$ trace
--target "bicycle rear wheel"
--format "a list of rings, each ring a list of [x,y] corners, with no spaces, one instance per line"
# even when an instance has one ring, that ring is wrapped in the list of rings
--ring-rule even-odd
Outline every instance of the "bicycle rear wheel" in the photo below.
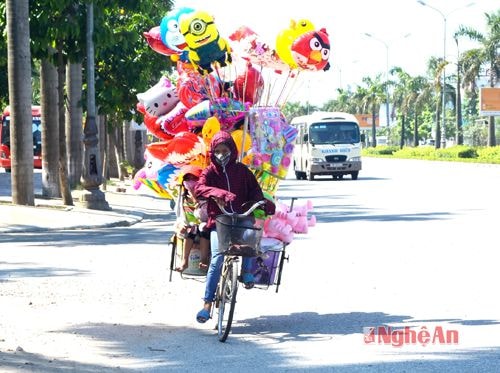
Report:
[[[218,311],[218,337],[220,342],[225,342],[229,334],[233,318],[235,308],[238,285],[238,262],[233,259],[229,259],[225,265],[226,267],[221,276],[220,299]]]

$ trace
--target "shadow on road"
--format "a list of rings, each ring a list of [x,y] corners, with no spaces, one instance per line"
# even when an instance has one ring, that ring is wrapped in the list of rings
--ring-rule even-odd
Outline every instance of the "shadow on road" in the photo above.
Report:
[[[31,246],[68,247],[101,245],[106,246],[122,245],[126,242],[131,245],[140,243],[149,244],[156,244],[164,242],[166,246],[170,239],[172,232],[172,224],[174,219],[166,215],[152,216],[151,222],[157,226],[156,229],[151,229],[145,230],[135,225],[131,226],[80,230],[69,230],[40,232],[26,233],[5,233],[0,236],[0,244],[12,242],[23,243],[23,242],[30,243]]]
[[[360,345],[363,346],[363,327],[420,322],[448,322],[466,325],[481,325],[498,322],[489,320],[414,320],[408,315],[391,315],[381,312],[358,312],[335,314],[320,314],[312,312],[305,312],[288,315],[267,316],[243,320],[233,326],[231,335],[226,343],[218,342],[215,331],[161,324],[133,325],[106,323],[89,323],[53,332],[73,335],[94,341],[103,349],[105,356],[118,359],[116,366],[87,364],[75,361],[60,360],[21,350],[15,351],[0,351],[0,363],[5,367],[44,372],[72,371],[83,372],[98,372],[118,370],[128,372],[199,371],[211,372],[220,371],[218,361],[222,363],[225,371],[241,370],[251,372],[260,372],[271,368],[276,372],[304,371],[304,367],[294,366],[294,358],[276,345],[290,341],[302,343],[334,338],[339,335],[359,334]],[[495,370],[499,363],[500,351],[498,347],[479,349],[459,349],[452,351],[436,351],[429,345],[427,350],[416,352],[394,347],[394,353],[385,350],[373,358],[373,352],[378,346],[366,346],[373,361],[356,364],[321,365],[321,361],[307,367],[307,371],[332,371],[333,367],[336,372],[383,371],[429,372],[434,371],[464,372],[481,370],[478,365]],[[259,355],[259,362],[242,360],[235,357],[235,352],[246,345],[252,349],[252,356]],[[119,367],[119,359],[134,359],[137,370]],[[267,343],[252,343],[248,338],[248,333],[266,339]],[[201,352],[197,358],[187,358],[193,355],[193,348]],[[331,354],[340,353],[332,349]],[[194,337],[197,345],[192,344]],[[211,354],[206,356],[202,351]]]
[[[0,282],[8,282],[20,278],[30,278],[53,277],[75,276],[88,274],[88,271],[83,271],[78,269],[70,268],[46,267],[40,267],[35,263],[16,263],[0,262]]]

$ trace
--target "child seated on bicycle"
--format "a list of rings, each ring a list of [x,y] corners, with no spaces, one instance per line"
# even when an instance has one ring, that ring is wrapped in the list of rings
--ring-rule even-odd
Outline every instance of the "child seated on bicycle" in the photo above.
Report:
[[[250,201],[260,201],[265,199],[261,188],[254,175],[244,164],[237,162],[238,152],[235,142],[229,133],[220,130],[212,139],[209,153],[211,164],[202,172],[194,191],[197,198],[207,198],[207,208],[208,220],[205,228],[210,234],[210,242],[212,251],[210,264],[207,275],[203,307],[196,316],[198,322],[205,323],[210,317],[210,313],[221,271],[224,257],[219,252],[217,234],[215,230],[215,218],[222,213],[217,205],[222,205],[229,212],[244,213],[244,206]],[[246,288],[252,288],[254,284],[254,276],[250,271],[251,259],[244,257],[242,261],[242,279]],[[267,199],[263,208],[266,214],[275,214],[275,204]]]
[[[186,166],[181,169],[180,179],[182,187],[180,188],[176,211],[177,218],[176,223],[176,234],[183,239],[183,254],[181,264],[174,269],[182,273],[189,266],[189,258],[191,250],[197,245],[199,246],[201,257],[199,268],[205,271],[208,267],[210,246],[210,238],[208,233],[199,229],[205,214],[199,212],[207,202],[195,199],[193,190],[198,180],[202,170],[200,167],[192,166]]]

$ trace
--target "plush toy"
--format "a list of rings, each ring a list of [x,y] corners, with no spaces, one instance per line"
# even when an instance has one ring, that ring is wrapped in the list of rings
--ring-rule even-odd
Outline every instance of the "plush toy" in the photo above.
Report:
[[[283,220],[279,218],[275,217],[271,217],[266,220],[264,224],[264,234],[263,232],[264,237],[269,237],[278,239],[283,242],[288,243],[292,242],[294,236],[294,232],[292,231],[292,227]]]
[[[137,94],[138,102],[143,105],[145,112],[153,116],[157,117],[167,113],[172,110],[179,101],[176,86],[172,84],[168,78],[162,77],[153,87],[142,93]]]
[[[227,64],[232,62],[230,51],[230,47],[227,41],[220,36],[213,17],[206,12],[202,11],[196,11],[185,14],[179,18],[180,30],[185,39],[189,52],[188,56],[190,61],[198,70],[203,75],[213,72],[212,63],[217,62],[222,66],[226,66]]]
[[[297,219],[296,223],[294,224],[292,229],[296,233],[308,233],[308,227],[313,227],[316,223],[316,217],[312,214],[309,219],[307,214],[313,210],[313,204],[311,200],[307,200],[304,205],[296,205],[293,207],[292,214],[294,214]]]

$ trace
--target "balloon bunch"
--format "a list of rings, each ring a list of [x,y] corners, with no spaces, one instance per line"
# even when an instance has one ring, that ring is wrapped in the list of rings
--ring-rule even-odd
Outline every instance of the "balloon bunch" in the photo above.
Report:
[[[261,105],[264,94],[271,92],[271,83],[262,75],[265,70],[280,74],[287,71],[289,77],[303,70],[312,71],[326,71],[329,67],[330,45],[326,29],[316,29],[309,20],[292,20],[289,27],[281,31],[277,37],[275,49],[266,43],[250,27],[242,26],[232,33],[227,40],[220,35],[213,17],[208,12],[187,8],[179,8],[166,14],[158,25],[143,33],[149,46],[156,52],[169,57],[176,63],[177,81],[162,77],[156,84],[146,91],[137,95],[138,101],[137,110],[144,115],[144,122],[149,132],[161,141],[148,144],[145,154],[146,166],[136,176],[138,184],[144,184],[163,197],[170,198],[175,194],[181,168],[187,165],[206,166],[209,161],[208,152],[212,137],[221,130],[230,132],[236,142],[240,155],[240,160],[253,170],[263,189],[268,195],[273,196],[281,179],[285,178],[291,163],[296,129],[288,125],[278,105]],[[228,71],[232,77],[225,80]]]

